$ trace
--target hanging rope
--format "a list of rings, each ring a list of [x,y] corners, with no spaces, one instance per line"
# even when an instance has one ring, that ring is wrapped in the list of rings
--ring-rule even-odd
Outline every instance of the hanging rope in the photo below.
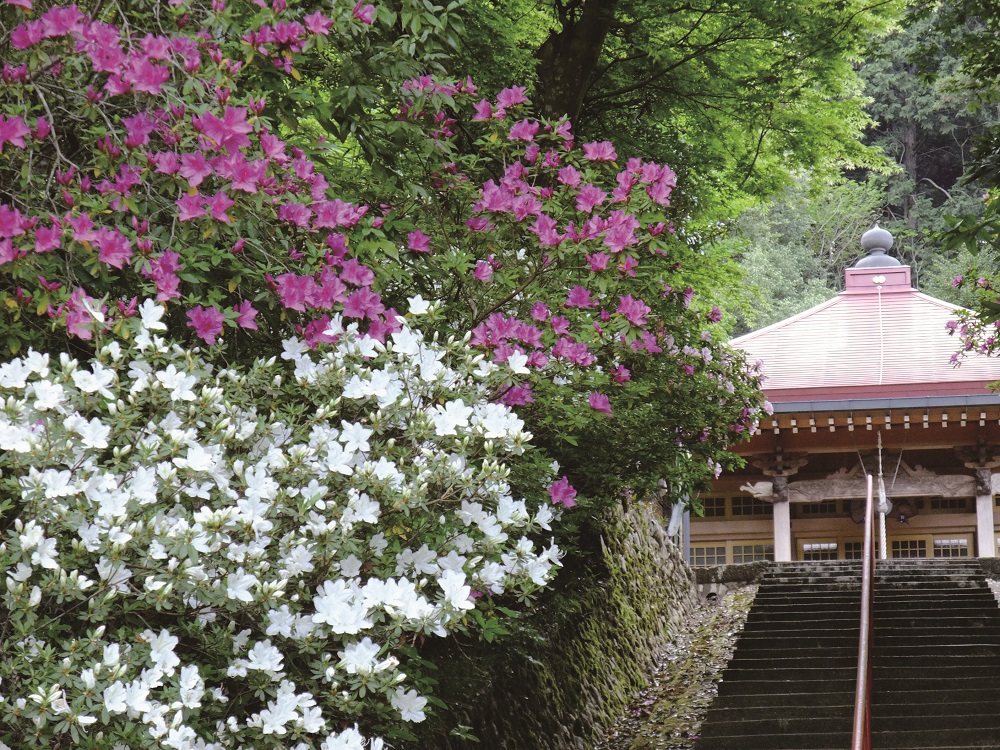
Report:
[[[878,486],[878,495],[879,499],[877,508],[879,512],[880,522],[879,526],[880,544],[880,559],[887,559],[886,515],[890,508],[886,494],[883,476],[882,451],[881,430],[878,431],[878,459],[879,463]]]
[[[884,359],[884,334],[883,321],[882,298],[882,289],[881,285],[877,285],[878,297],[879,327],[880,345],[879,368],[879,378],[878,383],[881,387],[883,383]]]

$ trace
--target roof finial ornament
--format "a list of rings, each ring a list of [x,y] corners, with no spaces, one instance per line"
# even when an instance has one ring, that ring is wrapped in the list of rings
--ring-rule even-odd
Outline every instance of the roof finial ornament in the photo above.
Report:
[[[894,266],[902,265],[900,261],[886,254],[893,244],[893,236],[886,230],[880,227],[876,223],[873,228],[865,232],[861,238],[862,247],[870,254],[857,262],[853,268],[864,268]]]

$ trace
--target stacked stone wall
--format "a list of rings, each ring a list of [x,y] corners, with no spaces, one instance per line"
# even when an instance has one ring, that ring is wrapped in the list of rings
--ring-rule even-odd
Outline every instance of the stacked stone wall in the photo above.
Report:
[[[560,581],[557,593],[511,637],[491,646],[478,646],[464,653],[453,652],[441,663],[441,694],[450,707],[444,719],[468,725],[479,743],[457,737],[424,735],[414,747],[456,750],[463,748],[490,750],[586,750],[622,712],[653,671],[657,657],[674,636],[698,600],[694,575],[667,537],[654,505],[634,504],[629,510],[608,510],[600,540],[600,570]]]

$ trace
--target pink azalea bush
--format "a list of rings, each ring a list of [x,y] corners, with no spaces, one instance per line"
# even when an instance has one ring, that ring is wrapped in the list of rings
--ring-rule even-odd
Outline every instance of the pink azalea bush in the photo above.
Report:
[[[427,76],[407,82],[402,116],[425,129],[424,151],[419,152],[422,200],[402,195],[380,207],[381,216],[357,251],[379,279],[376,283],[387,305],[418,289],[425,297],[448,301],[443,315],[424,323],[446,331],[471,330],[473,346],[495,362],[511,364],[512,375],[499,397],[527,419],[544,446],[594,496],[614,497],[622,489],[647,490],[670,471],[689,486],[701,484],[719,470],[720,450],[747,435],[764,411],[757,373],[724,344],[726,334],[714,296],[699,293],[719,264],[678,235],[670,214],[676,176],[669,166],[631,157],[620,164],[614,146],[606,141],[578,144],[569,122],[531,119],[528,98],[521,87],[506,88],[493,99],[482,98],[471,81],[447,81]],[[402,232],[423,237],[420,248],[386,257],[385,246]],[[594,460],[610,442],[622,453],[617,461]]]
[[[315,3],[247,4],[257,12],[233,16],[225,3],[172,2],[161,8],[172,20],[145,34],[90,17],[76,5],[50,7],[30,21],[24,5],[14,17],[0,100],[0,182],[11,191],[0,202],[0,311],[11,352],[27,344],[44,345],[53,325],[70,336],[89,341],[96,325],[113,330],[134,312],[135,300],[150,297],[170,304],[170,318],[207,344],[230,332],[257,343],[276,341],[294,324],[314,344],[334,311],[357,320],[378,339],[391,332],[396,317],[371,289],[372,274],[349,257],[349,245],[368,215],[368,207],[334,195],[323,171],[305,150],[282,139],[279,125],[264,114],[266,98],[239,90],[244,81],[266,75],[297,74],[293,63],[321,53],[335,27],[345,45],[368,29],[370,11],[308,12]],[[99,306],[105,318],[97,322],[87,314],[87,306]],[[72,116],[57,119],[52,108]]]
[[[574,495],[563,478],[545,491],[547,470],[528,442],[523,422],[506,407],[486,400],[494,366],[469,352],[460,341],[437,345],[402,323],[383,345],[337,314],[329,331],[338,341],[319,353],[299,339],[285,340],[281,357],[255,361],[242,369],[216,368],[203,354],[168,343],[162,304],[147,299],[128,323],[129,343],[103,342],[89,362],[32,351],[0,365],[0,464],[7,507],[0,557],[5,575],[0,587],[5,625],[0,637],[0,748],[72,746],[221,750],[240,747],[343,748],[384,746],[365,730],[406,737],[405,725],[425,718],[426,688],[406,643],[475,627],[469,612],[501,595],[527,597],[547,585],[561,553],[546,536]],[[511,460],[535,465],[535,490],[528,500],[513,495],[508,480]]]

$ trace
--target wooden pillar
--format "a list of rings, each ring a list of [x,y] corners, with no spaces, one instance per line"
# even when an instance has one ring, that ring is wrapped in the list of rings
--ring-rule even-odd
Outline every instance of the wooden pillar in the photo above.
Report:
[[[790,527],[790,505],[788,497],[788,480],[786,476],[775,476],[772,481],[774,498],[773,507],[774,555],[775,562],[787,562],[792,560],[792,551]]]
[[[984,467],[976,469],[975,481],[976,491],[977,532],[977,553],[979,557],[996,557],[996,542],[994,512],[995,505],[992,490],[992,468]]]
[[[985,441],[981,440],[974,453],[966,452],[965,458],[974,458],[975,460],[964,462],[965,468],[974,469],[977,522],[976,526],[977,544],[977,556],[982,557],[997,557],[992,479],[993,470],[1000,466],[1000,456],[992,455]]]

